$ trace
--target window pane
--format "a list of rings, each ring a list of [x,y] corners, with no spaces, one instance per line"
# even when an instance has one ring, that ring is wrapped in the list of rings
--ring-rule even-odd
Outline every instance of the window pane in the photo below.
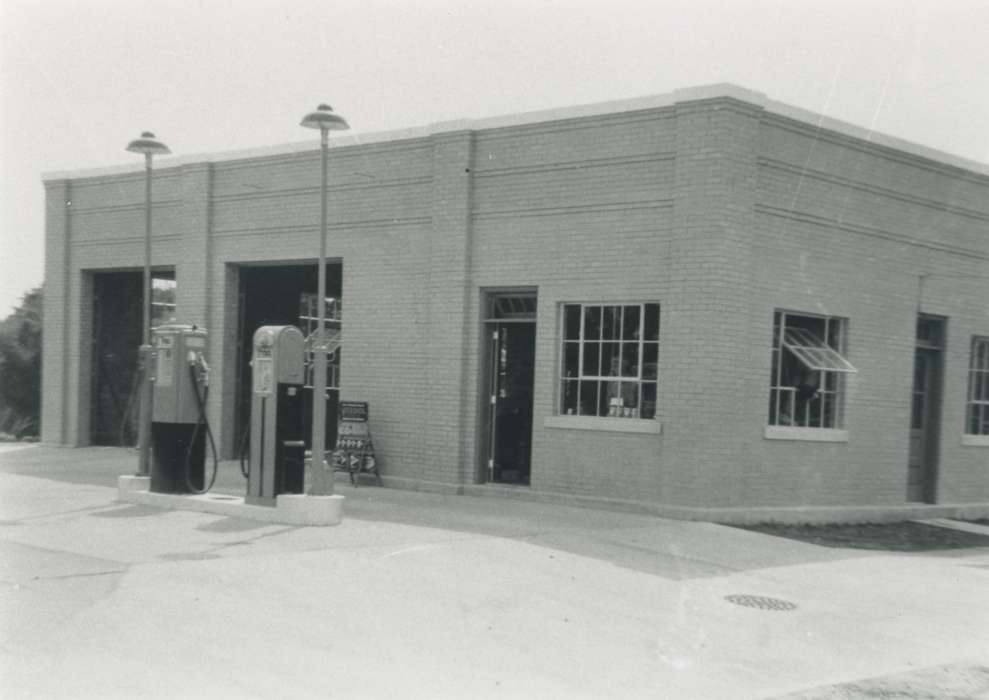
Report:
[[[659,304],[646,304],[644,312],[644,339],[648,341],[651,340],[655,341],[659,339]]]
[[[638,360],[639,346],[638,342],[626,342],[622,344],[622,352],[621,375],[625,377],[638,377],[639,373],[639,364]]]
[[[642,378],[648,380],[650,379],[655,380],[658,375],[658,343],[643,343],[643,355]]]
[[[601,306],[588,306],[584,308],[584,331],[583,340],[598,340],[601,336]]]
[[[593,416],[598,415],[598,381],[580,381],[580,415],[588,415]]]
[[[643,382],[641,385],[642,403],[640,413],[640,418],[651,419],[655,417],[656,401],[656,384],[652,382]]]
[[[786,330],[791,331],[795,329],[799,329],[805,331],[818,338],[824,338],[826,334],[825,331],[825,323],[826,319],[822,317],[815,317],[803,316],[795,314],[787,314],[785,321]]]
[[[914,392],[923,392],[925,389],[927,375],[926,368],[926,356],[919,354],[915,357],[914,370]]]
[[[637,417],[639,402],[639,383],[636,381],[632,382],[626,381],[622,381],[620,389],[622,401],[624,407],[632,410],[633,415],[626,417]]]
[[[828,428],[832,428],[836,426],[835,413],[835,409],[836,395],[828,393],[821,396],[822,406],[822,427]]]
[[[600,376],[599,372],[600,366],[600,343],[594,342],[584,344],[583,367],[582,376]]]
[[[579,377],[579,343],[575,342],[566,342],[564,345],[564,354],[562,372],[564,377]]]
[[[562,383],[561,406],[561,413],[568,415],[577,414],[578,400],[578,382],[574,380],[564,380]]]
[[[778,417],[777,415],[778,425],[796,425],[796,417],[794,414],[794,392],[781,388],[777,391],[778,405]]]
[[[831,348],[838,351],[842,351],[841,342],[841,332],[842,324],[839,319],[831,319],[828,324],[827,335],[826,342]]]
[[[621,307],[617,306],[605,306],[603,309],[603,339],[608,340],[618,340],[621,336]]]
[[[614,381],[601,381],[599,385],[599,397],[598,416],[613,416],[620,415],[620,409],[615,409],[621,400],[618,397],[618,382]]]
[[[623,322],[622,340],[637,340],[639,337],[640,324],[641,306],[627,306],[623,307]]]
[[[918,430],[923,429],[923,418],[924,396],[923,394],[914,394],[912,404],[911,429]]]
[[[578,305],[566,305],[564,308],[564,339],[569,340],[579,340],[580,334],[580,319],[581,307]]]
[[[602,346],[601,376],[619,376],[621,368],[620,344],[615,342],[604,342]]]

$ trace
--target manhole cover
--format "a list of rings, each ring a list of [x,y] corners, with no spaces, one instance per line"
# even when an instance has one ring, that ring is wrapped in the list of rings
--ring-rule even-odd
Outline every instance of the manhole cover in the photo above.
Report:
[[[762,610],[779,611],[790,611],[796,609],[796,604],[785,600],[763,596],[744,594],[735,594],[726,596],[724,599],[737,605],[754,608]]]

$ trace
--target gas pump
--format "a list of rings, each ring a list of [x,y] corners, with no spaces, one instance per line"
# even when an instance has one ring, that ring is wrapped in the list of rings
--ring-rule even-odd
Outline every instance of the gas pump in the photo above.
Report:
[[[252,394],[248,486],[245,501],[252,504],[274,506],[277,495],[283,493],[304,493],[304,461],[305,443],[303,417],[304,339],[300,330],[293,326],[262,326],[255,333],[253,339],[252,376]]]
[[[215,447],[205,411],[209,379],[209,369],[204,356],[207,334],[205,330],[194,326],[172,324],[153,328],[152,343],[154,350],[154,389],[152,419],[152,441],[151,490],[160,493],[205,493],[216,479],[217,463]],[[208,437],[213,454],[213,472],[209,483],[205,484],[205,444]]]

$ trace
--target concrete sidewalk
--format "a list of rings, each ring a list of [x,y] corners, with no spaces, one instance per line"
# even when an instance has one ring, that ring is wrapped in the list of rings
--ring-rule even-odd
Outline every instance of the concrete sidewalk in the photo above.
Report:
[[[1,696],[10,697],[681,698],[847,697],[850,682],[900,683],[937,697],[964,681],[964,697],[989,697],[989,610],[989,549],[899,555],[825,548],[722,526],[510,500],[434,495],[343,485],[345,520],[334,528],[300,528],[116,503],[115,476],[134,470],[132,451],[104,448],[73,449],[36,448],[0,451]],[[243,492],[236,464],[224,463],[218,488],[234,493]]]

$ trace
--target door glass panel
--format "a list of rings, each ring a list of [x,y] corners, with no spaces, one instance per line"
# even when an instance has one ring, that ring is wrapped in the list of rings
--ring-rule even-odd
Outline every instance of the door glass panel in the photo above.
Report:
[[[492,432],[493,453],[490,477],[494,482],[505,483],[528,484],[530,474],[530,463],[535,345],[535,323],[530,323],[499,324],[496,340],[497,388],[493,409],[494,413]],[[573,410],[577,408],[578,383],[564,382],[562,401]]]

